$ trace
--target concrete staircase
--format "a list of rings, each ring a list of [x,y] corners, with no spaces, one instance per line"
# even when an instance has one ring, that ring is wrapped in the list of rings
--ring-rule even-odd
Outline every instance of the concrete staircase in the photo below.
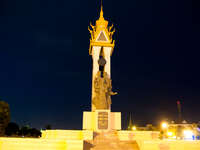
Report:
[[[107,132],[95,133],[94,135],[94,139],[93,141],[89,141],[90,145],[91,145],[90,148],[84,149],[85,150],[139,150],[139,148],[136,142],[137,141],[120,141],[117,137],[117,133],[113,131],[111,132]]]

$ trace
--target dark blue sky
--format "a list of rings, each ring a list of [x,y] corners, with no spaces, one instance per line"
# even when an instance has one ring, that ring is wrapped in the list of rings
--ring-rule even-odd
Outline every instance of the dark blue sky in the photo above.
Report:
[[[29,124],[34,127],[40,128],[50,123],[54,128],[76,129],[80,129],[82,124],[82,111],[90,110],[91,78],[92,60],[88,53],[89,43],[89,38],[88,25],[91,20],[93,25],[99,14],[100,1],[94,0],[78,0],[74,1],[62,0],[0,0],[0,97],[9,103],[11,108],[12,121],[22,124]],[[112,110],[122,112],[122,122],[125,127],[128,115],[131,111],[134,122],[141,125],[148,123],[158,123],[162,118],[166,118],[176,120],[177,116],[176,103],[177,97],[182,96],[183,112],[184,119],[193,122],[199,121],[200,111],[200,73],[199,68],[200,42],[200,5],[198,1],[174,0],[110,0],[108,1],[104,0],[104,15],[106,19],[113,23],[116,28],[115,41],[116,39],[116,45],[112,59],[112,69],[113,89],[119,93],[117,96],[113,96],[112,101],[113,101]]]

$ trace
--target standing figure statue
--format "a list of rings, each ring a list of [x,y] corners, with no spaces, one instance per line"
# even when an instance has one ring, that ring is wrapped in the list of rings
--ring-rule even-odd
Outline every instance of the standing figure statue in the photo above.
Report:
[[[116,95],[117,94],[116,92],[112,92],[112,85],[111,80],[106,72],[103,72],[103,76],[101,76],[101,71],[98,71],[98,72],[95,78],[94,85],[95,92],[95,96],[92,101],[93,104],[95,105],[96,109],[110,109],[111,103],[112,103],[111,101],[111,97],[112,95]]]

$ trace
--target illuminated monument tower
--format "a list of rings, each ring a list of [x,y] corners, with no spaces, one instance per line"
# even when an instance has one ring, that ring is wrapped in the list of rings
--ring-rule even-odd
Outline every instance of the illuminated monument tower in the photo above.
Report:
[[[91,23],[89,29],[91,35],[89,51],[89,53],[92,57],[93,61],[92,84],[92,93],[91,108],[91,112],[84,112],[83,119],[83,129],[98,131],[119,130],[121,129],[121,113],[117,113],[111,112],[111,97],[112,95],[116,95],[118,93],[112,92],[111,71],[111,56],[113,52],[114,48],[114,41],[112,37],[115,31],[112,24],[112,26],[108,26],[108,21],[105,20],[103,14],[103,7],[101,6],[100,16],[95,25],[94,27]]]

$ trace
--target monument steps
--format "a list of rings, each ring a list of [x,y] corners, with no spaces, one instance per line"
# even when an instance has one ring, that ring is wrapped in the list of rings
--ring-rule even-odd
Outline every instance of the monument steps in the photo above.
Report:
[[[137,143],[135,142],[137,141],[120,141],[117,137],[116,133],[114,132],[110,132],[104,133],[106,132],[102,132],[100,133],[95,133],[95,136],[93,141],[91,141],[92,146],[93,145],[91,149],[89,150],[139,150],[139,147]]]

